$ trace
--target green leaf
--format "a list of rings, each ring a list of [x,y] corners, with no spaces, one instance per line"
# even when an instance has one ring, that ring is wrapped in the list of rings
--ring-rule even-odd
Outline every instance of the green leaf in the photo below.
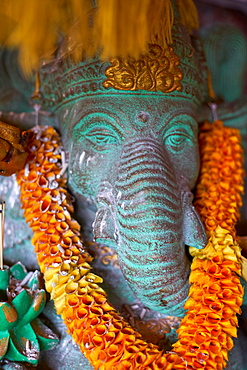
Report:
[[[18,317],[17,313],[14,307],[13,307],[7,302],[0,302],[0,325],[1,331],[9,330],[9,329],[13,328],[16,324]]]
[[[18,314],[18,323],[22,317],[26,314],[30,307],[32,303],[32,299],[29,293],[25,290],[22,290],[12,301],[12,306],[14,306]]]
[[[10,331],[9,347],[5,357],[12,361],[24,361],[36,365],[38,362],[40,351],[38,340],[30,324],[22,326],[18,328],[15,328]]]
[[[2,270],[0,268],[0,298],[1,300],[5,300],[6,294],[6,290],[9,284],[10,271],[8,267],[7,267]]]
[[[25,325],[35,319],[42,311],[44,307],[46,302],[45,292],[44,290],[40,290],[35,293],[31,306],[27,312],[21,320],[17,323],[16,327],[21,327],[19,326]]]
[[[33,272],[32,276],[29,280],[27,284],[27,286],[31,288],[33,290],[37,290],[41,288],[41,284],[42,280],[41,273],[37,270]]]
[[[9,342],[9,336],[10,336],[8,331],[0,331],[0,360],[2,359],[7,351],[8,346]]]
[[[31,325],[38,339],[41,351],[42,350],[50,350],[54,348],[59,343],[59,339],[57,335],[49,328],[44,324],[42,322],[40,319],[36,318],[31,323]]]
[[[13,265],[10,269],[11,274],[15,279],[19,280],[23,280],[27,274],[27,271],[25,267],[21,262],[17,262],[17,263]]]

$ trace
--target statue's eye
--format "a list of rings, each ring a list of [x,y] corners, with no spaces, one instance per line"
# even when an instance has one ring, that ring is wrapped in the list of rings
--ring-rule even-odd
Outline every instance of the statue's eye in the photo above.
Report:
[[[179,146],[183,144],[186,139],[187,138],[183,135],[179,134],[175,134],[168,136],[166,139],[166,145],[173,145],[177,146],[177,145]]]
[[[118,144],[119,141],[117,136],[112,130],[106,129],[94,128],[85,135],[85,136],[93,145],[95,149],[100,151],[107,150],[111,149],[114,145]]]
[[[191,141],[189,134],[184,132],[175,132],[167,135],[164,140],[164,145],[173,152],[177,153],[182,151],[188,143],[190,141]]]
[[[187,114],[181,114],[174,117],[169,123],[169,127],[163,131],[163,142],[165,147],[168,151],[172,153],[181,155],[184,151],[197,144],[197,123],[193,117]]]
[[[110,115],[102,112],[97,112],[90,114],[86,115],[80,119],[80,120],[73,128],[73,145],[77,145],[77,147],[86,145],[88,150],[93,150],[101,153],[110,151],[115,149],[122,141],[123,136],[123,132],[120,125],[118,120]]]

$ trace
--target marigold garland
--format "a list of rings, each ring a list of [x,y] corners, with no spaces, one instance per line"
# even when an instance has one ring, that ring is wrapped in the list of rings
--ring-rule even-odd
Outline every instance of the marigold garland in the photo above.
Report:
[[[174,346],[174,351],[166,354],[156,346],[145,342],[141,337],[115,310],[107,301],[106,294],[98,284],[102,282],[101,278],[93,274],[90,266],[91,258],[83,246],[79,234],[80,226],[71,216],[73,209],[69,196],[65,188],[67,182],[61,175],[61,145],[58,135],[52,127],[41,127],[33,129],[29,139],[29,156],[26,168],[18,174],[17,179],[21,189],[21,198],[26,219],[34,231],[33,241],[41,270],[44,274],[47,291],[51,293],[57,311],[62,317],[74,339],[80,346],[82,351],[97,370],[121,370],[192,369],[222,369],[227,359],[227,353],[232,347],[231,336],[236,336],[237,316],[242,300],[242,288],[236,273],[240,273],[239,254],[239,247],[233,240],[231,235],[235,236],[234,225],[238,216],[237,209],[241,202],[239,193],[242,189],[242,158],[236,130],[222,128],[221,123],[216,123],[211,131],[211,126],[204,126],[205,135],[202,134],[203,157],[201,178],[199,182],[196,203],[210,233],[208,245],[202,251],[192,250],[194,257],[190,281],[192,285],[186,305],[188,312],[182,322],[179,332],[179,340]],[[228,217],[226,222],[223,216],[218,219],[226,210]],[[220,166],[218,160],[223,161],[223,170]],[[217,169],[221,175],[217,177]],[[217,220],[213,228],[213,220]]]
[[[241,138],[238,130],[224,127],[221,121],[217,121],[213,124],[205,123],[201,128],[200,140],[201,156],[201,172],[196,191],[195,205],[204,222],[209,240],[206,247],[202,250],[190,248],[190,252],[194,259],[191,266],[189,298],[184,306],[188,311],[182,322],[178,331],[179,339],[174,345],[174,349],[187,363],[187,368],[192,369],[198,368],[219,370],[224,368],[228,359],[228,351],[234,346],[231,337],[237,337],[237,319],[236,314],[240,313],[240,307],[242,303],[243,289],[240,283],[240,279],[236,274],[241,274],[240,249],[236,241],[235,224],[239,216],[239,208],[241,204],[241,194],[243,190],[243,179],[244,175],[242,149],[240,145]]]

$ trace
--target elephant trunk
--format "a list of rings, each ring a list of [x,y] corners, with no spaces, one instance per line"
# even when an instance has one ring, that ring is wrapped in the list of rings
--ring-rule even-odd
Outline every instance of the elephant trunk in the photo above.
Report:
[[[161,144],[152,138],[129,141],[124,147],[120,160],[118,176],[116,182],[116,221],[118,232],[118,257],[122,271],[137,297],[149,308],[167,314],[178,314],[182,312],[183,305],[188,293],[188,286],[189,264],[185,254],[182,231],[183,217],[181,210],[180,192],[178,188],[172,165]]]

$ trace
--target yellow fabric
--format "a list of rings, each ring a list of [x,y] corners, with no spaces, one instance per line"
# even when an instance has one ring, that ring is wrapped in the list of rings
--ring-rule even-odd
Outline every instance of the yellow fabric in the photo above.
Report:
[[[173,22],[173,9],[170,0],[98,0],[98,8],[93,8],[91,0],[56,0],[51,2],[47,0],[10,0],[1,2],[0,13],[1,26],[0,43],[20,48],[20,63],[27,74],[32,68],[36,68],[42,58],[48,59],[54,56],[54,52],[58,46],[59,38],[63,34],[67,35],[68,41],[65,52],[73,52],[75,59],[81,59],[82,51],[92,55],[100,46],[102,49],[102,56],[107,59],[114,56],[129,56],[136,57],[145,52],[147,43],[156,41],[162,44],[172,43],[171,29]],[[196,9],[192,0],[177,0],[177,4],[181,14],[179,20],[191,30],[199,25]]]
[[[178,7],[180,15],[180,22],[187,27],[190,32],[194,29],[198,29],[199,27],[199,23],[197,10],[193,0],[177,0]]]

